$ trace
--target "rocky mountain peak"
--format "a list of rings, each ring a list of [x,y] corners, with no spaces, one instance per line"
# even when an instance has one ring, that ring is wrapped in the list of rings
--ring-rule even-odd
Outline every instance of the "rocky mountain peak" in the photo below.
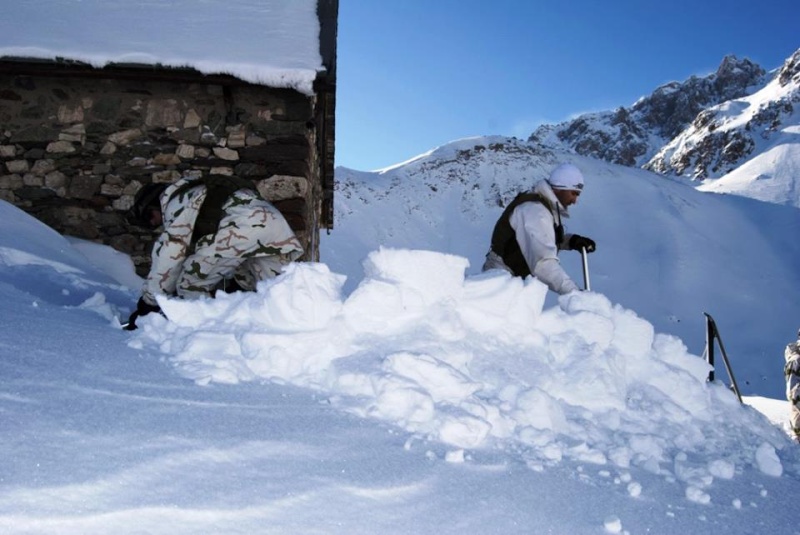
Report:
[[[739,59],[731,54],[724,58],[716,72],[704,77],[693,76],[683,82],[672,81],[657,88],[649,95],[641,98],[629,108],[621,107],[614,111],[583,115],[573,120],[555,125],[543,125],[531,134],[529,141],[628,166],[643,166],[658,152],[662,145],[675,137],[692,123],[699,113],[710,106],[746,95],[754,87],[764,83],[765,70],[748,59]]]
[[[769,72],[747,58],[741,59],[732,54],[724,57],[716,71],[706,76],[692,76],[682,82],[673,81],[659,87],[630,106],[611,111],[586,114],[556,125],[542,125],[531,134],[529,141],[557,150],[564,150],[630,167],[642,167],[661,174],[685,177],[699,181],[714,180],[724,177],[771,147],[783,145],[780,152],[773,153],[772,162],[779,153],[785,158],[794,150],[796,135],[784,135],[800,124],[800,48],[779,68]],[[792,188],[782,185],[767,186],[765,177],[774,176],[770,170],[758,171],[762,181],[753,187],[753,197],[800,206],[800,200],[790,194],[764,193],[769,190],[791,192]],[[751,180],[739,178],[737,185]]]
[[[779,84],[784,87],[793,81],[797,84],[800,84],[800,49],[798,49],[783,65],[778,75]]]
[[[782,143],[781,133],[784,127],[796,123],[793,103],[800,101],[800,91],[798,87],[800,79],[800,50],[787,60],[763,91],[747,90],[749,78],[761,72],[759,67],[726,58],[717,73],[714,83],[721,87],[733,87],[720,93],[731,96],[719,105],[708,107],[700,111],[691,123],[660,149],[658,153],[642,167],[663,174],[679,175],[698,180],[715,179],[723,177],[776,143]],[[737,96],[742,87],[746,90],[745,96]],[[798,200],[786,199],[789,204]]]
[[[660,87],[648,97],[639,100],[632,109],[640,115],[648,130],[654,130],[662,138],[668,140],[673,138],[688,126],[703,109],[725,101],[745,96],[752,87],[763,83],[765,70],[748,59],[739,60],[736,56],[730,55],[724,58],[716,72],[705,77],[692,76],[683,83],[673,82]]]
[[[735,55],[728,55],[722,61],[719,67],[713,77],[714,90],[719,94],[721,101],[737,98],[746,94],[751,86],[760,82],[763,77],[766,73],[764,69],[747,58],[740,60]]]

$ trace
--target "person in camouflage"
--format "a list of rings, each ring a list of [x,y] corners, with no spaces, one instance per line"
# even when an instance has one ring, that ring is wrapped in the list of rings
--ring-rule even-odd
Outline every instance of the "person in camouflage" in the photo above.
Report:
[[[202,296],[213,297],[217,289],[225,285],[248,291],[255,291],[257,282],[271,278],[281,273],[285,266],[303,255],[303,248],[283,216],[274,206],[259,195],[254,186],[248,188],[241,178],[212,176],[204,178],[183,178],[170,185],[150,185],[139,194],[133,208],[140,223],[155,228],[163,224],[163,229],[153,247],[151,268],[143,287],[141,298],[126,328],[135,329],[135,318],[159,310],[156,295],[175,296],[186,299],[194,299]],[[209,211],[206,202],[219,204],[213,224],[208,224]],[[219,195],[223,195],[213,202],[212,197]],[[227,191],[218,184],[227,184]]]
[[[798,340],[787,345],[785,349],[785,365],[784,372],[786,379],[786,392],[787,398],[790,404],[790,422],[792,437],[796,442],[800,442],[800,330],[798,330]]]

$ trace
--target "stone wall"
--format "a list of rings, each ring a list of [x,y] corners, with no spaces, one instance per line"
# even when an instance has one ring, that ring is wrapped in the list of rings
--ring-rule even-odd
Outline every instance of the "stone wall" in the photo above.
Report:
[[[215,173],[234,174],[254,181],[261,192],[282,211],[306,249],[305,260],[318,260],[318,243],[322,190],[316,133],[314,99],[290,90],[279,90],[237,82],[211,81],[199,75],[183,75],[179,81],[143,68],[123,75],[103,71],[24,73],[16,66],[0,68],[0,199],[13,203],[63,234],[107,244],[131,256],[142,276],[149,268],[149,255],[155,235],[129,225],[124,217],[140,187],[149,182],[172,182],[183,176]]]

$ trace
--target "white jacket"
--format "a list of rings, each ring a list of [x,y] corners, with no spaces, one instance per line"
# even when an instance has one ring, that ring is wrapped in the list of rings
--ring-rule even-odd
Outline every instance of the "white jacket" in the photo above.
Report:
[[[546,205],[540,202],[526,202],[516,207],[511,214],[509,222],[516,235],[517,242],[533,276],[545,284],[556,293],[563,294],[580,289],[564,270],[559,261],[554,226],[558,221],[557,215],[550,211]],[[548,183],[541,180],[534,188],[534,192],[547,199],[560,213],[560,219],[569,218],[568,210],[560,204]],[[512,272],[504,263],[500,256],[490,250],[483,268],[484,271],[498,268]],[[566,249],[571,234],[565,234],[560,248]]]

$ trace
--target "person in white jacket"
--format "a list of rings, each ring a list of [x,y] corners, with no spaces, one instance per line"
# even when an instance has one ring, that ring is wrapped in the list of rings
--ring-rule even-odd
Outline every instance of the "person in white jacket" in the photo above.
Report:
[[[590,253],[596,250],[596,243],[589,238],[575,234],[565,234],[562,220],[569,217],[568,207],[576,203],[584,187],[584,178],[579,169],[572,164],[564,163],[554,169],[547,180],[537,183],[532,191],[519,194],[506,208],[496,224],[492,236],[492,243],[482,270],[504,269],[516,276],[525,277],[532,275],[558,294],[565,294],[580,289],[564,270],[558,259],[559,250],[584,250]]]

